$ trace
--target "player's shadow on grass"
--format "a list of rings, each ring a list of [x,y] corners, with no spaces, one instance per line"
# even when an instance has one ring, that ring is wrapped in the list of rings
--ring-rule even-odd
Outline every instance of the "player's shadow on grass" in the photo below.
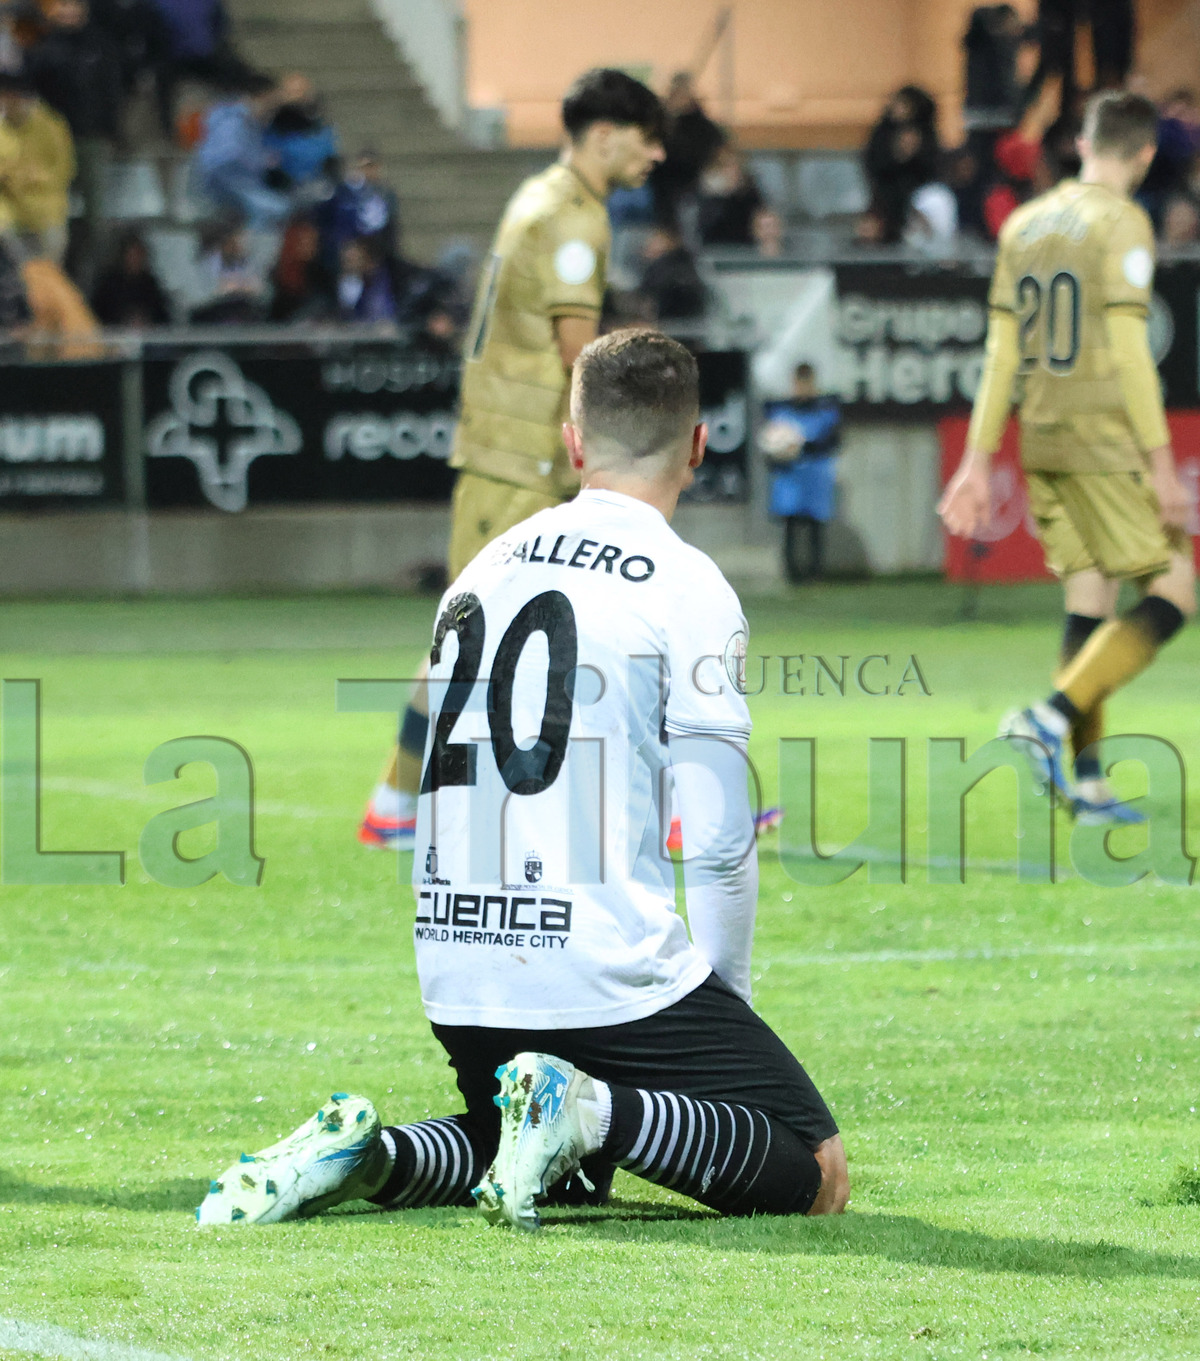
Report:
[[[603,1235],[607,1227],[625,1237],[621,1224],[632,1219],[643,1220],[651,1236],[680,1221],[705,1219],[704,1239],[723,1250],[815,1256],[876,1256],[898,1262],[977,1271],[1100,1279],[1137,1276],[1200,1279],[1200,1257],[1142,1251],[1113,1244],[1069,1239],[994,1237],[981,1232],[933,1225],[914,1217],[882,1213],[850,1213],[834,1218],[798,1221],[788,1218],[722,1219],[670,1205],[627,1202],[573,1221],[572,1227],[587,1234]]]
[[[0,1168],[0,1204],[70,1205],[143,1212],[192,1211],[203,1199],[208,1189],[208,1182],[194,1179],[174,1179],[147,1186],[98,1187],[46,1186],[25,1180]]]

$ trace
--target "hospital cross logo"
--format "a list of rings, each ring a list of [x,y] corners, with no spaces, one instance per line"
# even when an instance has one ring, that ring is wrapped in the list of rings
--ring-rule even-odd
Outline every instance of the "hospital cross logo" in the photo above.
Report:
[[[169,390],[171,409],[157,416],[146,429],[147,449],[151,457],[185,457],[195,464],[203,493],[211,504],[227,512],[241,512],[247,504],[249,467],[259,456],[295,454],[303,447],[299,426],[290,414],[275,407],[264,389],[248,381],[235,361],[223,352],[212,351],[193,354],[178,365],[171,377]]]

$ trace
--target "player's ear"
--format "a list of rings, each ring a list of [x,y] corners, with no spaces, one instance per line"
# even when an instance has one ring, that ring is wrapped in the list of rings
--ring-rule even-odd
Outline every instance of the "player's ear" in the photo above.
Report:
[[[579,430],[574,424],[568,421],[563,423],[562,432],[564,441],[568,454],[570,465],[575,472],[581,472],[583,465],[583,453],[582,442]]]
[[[708,438],[708,428],[706,423],[701,422],[694,427],[692,438],[692,449],[688,464],[689,468],[695,469],[701,465],[706,450]]]

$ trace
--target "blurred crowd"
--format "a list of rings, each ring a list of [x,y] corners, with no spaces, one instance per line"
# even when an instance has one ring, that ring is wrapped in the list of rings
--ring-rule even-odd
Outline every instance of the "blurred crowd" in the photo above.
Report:
[[[436,346],[451,345],[467,320],[473,261],[460,247],[447,248],[437,268],[418,267],[402,253],[400,208],[377,154],[366,147],[345,158],[310,80],[296,73],[277,83],[247,62],[234,46],[223,0],[0,0],[0,327],[19,337],[24,329],[85,341],[103,326],[138,328],[187,321],[199,324],[297,322],[393,323],[414,328]],[[104,212],[113,152],[127,149],[130,108],[138,100],[151,109],[161,144],[190,153],[190,190],[206,219],[200,227],[186,290],[165,287],[155,271],[150,240],[138,230],[117,231]],[[205,91],[203,108],[179,93]]]
[[[223,0],[0,0],[0,324],[56,332],[167,324],[354,323],[408,326],[434,347],[453,347],[467,323],[477,260],[469,245],[450,243],[433,267],[416,264],[404,254],[400,202],[374,149],[344,150],[311,82],[298,72],[277,82],[253,67],[236,47]],[[1027,26],[1010,3],[977,6],[964,33],[964,137],[955,147],[942,144],[937,101],[919,86],[904,86],[888,100],[861,153],[867,208],[856,217],[826,217],[827,243],[944,252],[964,240],[991,241],[1015,207],[1077,169],[1075,138],[1085,92],[1076,69],[1077,19],[1090,25],[1094,87],[1129,84],[1133,43],[1132,0],[1041,0],[1036,23]],[[644,188],[615,192],[608,205],[614,229],[608,319],[701,325],[710,305],[704,262],[717,252],[776,257],[799,250],[807,205],[769,195],[754,174],[755,164],[704,106],[690,74],[681,71],[665,89],[665,156]],[[132,230],[119,233],[104,215],[113,150],[128,150],[130,111],[136,105],[164,145],[190,155],[190,190],[204,218],[186,272],[172,264],[169,289],[155,273],[156,239]],[[1165,245],[1186,246],[1200,240],[1200,109],[1193,91],[1179,88],[1163,100],[1158,154],[1139,195]]]
[[[916,86],[904,86],[888,101],[863,150],[863,167],[871,203],[856,225],[860,243],[938,250],[965,238],[992,242],[1013,209],[1079,169],[1075,143],[1089,89],[1082,88],[1076,70],[1077,8],[1073,0],[1042,0],[1036,23],[1026,26],[1010,3],[979,6],[972,13],[964,39],[965,59],[964,140],[952,148],[940,144],[937,106],[931,94]],[[1158,154],[1138,195],[1165,246],[1186,246],[1200,239],[1200,112],[1194,91],[1178,88],[1161,101]],[[1130,87],[1134,32],[1131,0],[1092,0],[1088,8],[1095,89]]]

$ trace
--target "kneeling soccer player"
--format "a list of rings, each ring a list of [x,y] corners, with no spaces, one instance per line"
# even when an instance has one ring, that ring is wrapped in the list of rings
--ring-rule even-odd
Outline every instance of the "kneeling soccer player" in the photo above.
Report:
[[[584,488],[574,501],[526,519],[478,556],[443,597],[430,657],[431,731],[418,815],[415,947],[425,1009],[456,1073],[467,1113],[384,1129],[368,1100],[341,1094],[284,1142],[241,1161],[216,1182],[196,1215],[201,1223],[262,1223],[302,1216],[360,1197],[391,1208],[477,1203],[490,1221],[536,1228],[536,1200],[570,1178],[604,1196],[615,1165],[730,1214],[838,1213],[849,1197],[845,1155],[833,1118],[802,1066],[750,1007],[750,953],[759,876],[745,770],[750,718],[739,684],[747,628],[736,596],[710,559],[677,537],[667,524],[704,451],[695,360],[676,342],[652,332],[627,330],[590,343],[575,365],[566,443]],[[674,907],[674,866],[661,854],[663,812],[673,780],[683,819],[690,937]]]

